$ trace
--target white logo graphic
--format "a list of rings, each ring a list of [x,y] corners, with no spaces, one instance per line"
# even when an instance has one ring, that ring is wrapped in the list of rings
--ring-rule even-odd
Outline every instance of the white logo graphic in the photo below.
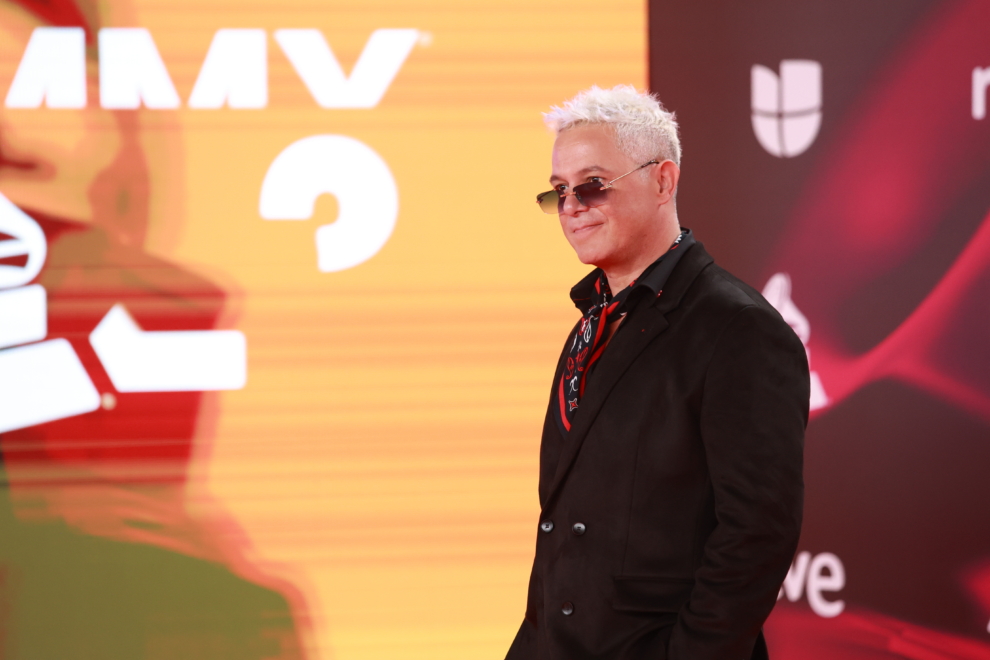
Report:
[[[306,220],[312,216],[315,199],[324,193],[337,196],[340,212],[336,221],[315,230],[319,271],[334,272],[357,266],[374,256],[390,238],[398,215],[398,188],[387,164],[367,145],[346,136],[314,135],[290,144],[271,163],[264,179],[259,201],[260,217],[269,220]],[[278,29],[273,36],[320,108],[374,108],[379,104],[417,43],[429,46],[433,36],[415,29],[375,29],[349,75],[345,73],[322,33],[315,29]],[[175,109],[182,103],[150,32],[144,28],[102,28],[98,32],[100,105],[110,109]],[[86,46],[83,28],[35,28],[28,43],[5,101],[9,108],[81,108],[86,106]],[[189,108],[206,110],[266,108],[268,101],[268,33],[261,29],[220,29],[215,33],[187,103]],[[127,327],[122,309],[108,326],[112,333],[130,328],[137,343],[168,342],[175,338],[142,332],[132,322]],[[122,378],[140,389],[120,391],[159,391],[161,387],[141,380],[153,372],[142,369],[140,379]],[[100,359],[115,362],[113,347],[105,357],[101,352]],[[202,389],[194,377],[186,389]],[[195,358],[191,367],[206,364]],[[27,330],[10,328],[11,335]],[[0,287],[5,286],[0,265]],[[218,352],[209,354],[222,362]],[[218,373],[228,371],[217,364]]]
[[[277,29],[273,35],[320,108],[373,108],[379,103],[417,42],[427,44],[430,36],[413,29],[379,29],[372,33],[349,77],[345,74],[322,34],[316,29]],[[85,36],[82,28],[38,27],[33,31],[5,100],[6,107],[21,108],[79,108],[87,106]],[[150,32],[144,28],[102,28],[98,32],[100,105],[109,109],[174,109],[182,103]],[[267,33],[260,29],[222,29],[217,31],[206,55],[187,105],[193,109],[242,108],[265,108],[268,102]]]
[[[356,266],[373,257],[387,242],[393,230],[398,213],[398,190],[390,170],[382,158],[369,147],[356,139],[340,135],[317,135],[301,139],[289,145],[272,162],[263,181],[259,204],[259,214],[265,220],[307,220],[312,216],[316,199],[323,194],[332,194],[338,199],[339,215],[335,222],[320,227],[315,231],[319,270],[326,272],[339,271]]]
[[[47,303],[45,289],[39,285],[17,287],[4,291],[0,290],[0,349],[36,341],[44,338],[47,334]]]
[[[70,343],[63,338],[0,351],[0,433],[90,412],[100,407],[100,397]]]
[[[0,258],[27,257],[24,266],[17,266],[0,264],[0,289],[20,286],[26,284],[36,277],[40,272],[47,254],[47,242],[41,229],[31,217],[24,213],[0,193],[0,232],[13,238],[0,241]]]
[[[986,106],[987,90],[990,85],[990,67],[985,68],[975,67],[972,73],[972,115],[974,119],[981,120],[986,117]]]
[[[761,145],[771,154],[778,157],[794,157],[808,149],[815,140],[821,123],[822,91],[822,68],[819,62],[807,60],[783,60],[780,65],[780,76],[767,67],[755,64],[751,70],[751,89],[752,123],[755,134]]]
[[[0,241],[0,258],[26,256],[24,266],[0,265],[0,433],[90,412],[100,407],[101,398],[70,343],[64,339],[43,341],[47,333],[47,301],[44,286],[27,284],[40,272],[47,253],[45,236],[35,221],[0,193],[0,232],[13,238]],[[114,306],[90,335],[90,341],[118,392],[174,391],[240,389],[246,383],[246,342],[242,333],[235,331],[194,331],[142,332],[120,304]]]
[[[824,618],[830,618],[840,615],[846,603],[842,600],[829,601],[824,598],[823,592],[838,592],[844,588],[846,579],[844,567],[839,557],[832,553],[824,552],[812,557],[811,553],[805,551],[798,554],[792,564],[778,593],[778,600],[785,595],[790,602],[797,602],[805,591],[809,605],[816,614]]]
[[[35,221],[0,194],[0,232],[12,237],[0,242],[0,257],[27,256],[24,266],[0,265],[0,388],[0,433],[95,410],[100,404],[99,395],[67,340],[59,339],[13,348],[8,347],[42,340],[47,334],[47,303],[44,288],[39,285],[24,286],[40,272],[47,253],[45,236]]]
[[[789,324],[804,346],[810,366],[811,361],[808,346],[811,331],[809,321],[797,307],[791,298],[791,281],[787,273],[777,273],[770,278],[763,289],[762,294],[771,305],[780,313],[784,320]],[[828,405],[829,401],[819,376],[816,371],[810,371],[810,395],[809,406],[810,410],[820,409]]]

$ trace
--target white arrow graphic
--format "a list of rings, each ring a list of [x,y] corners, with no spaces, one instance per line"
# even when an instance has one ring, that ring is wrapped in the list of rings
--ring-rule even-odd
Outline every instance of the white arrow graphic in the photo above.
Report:
[[[106,315],[90,335],[90,342],[118,392],[144,392],[230,390],[243,388],[246,382],[246,339],[241,332],[232,330],[212,331],[142,331],[122,305],[117,303]]]

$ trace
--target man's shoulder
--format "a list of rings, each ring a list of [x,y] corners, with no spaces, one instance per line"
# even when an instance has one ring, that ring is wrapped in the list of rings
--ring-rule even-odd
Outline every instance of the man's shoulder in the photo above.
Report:
[[[772,305],[754,288],[713,262],[709,257],[708,263],[696,273],[674,314],[668,316],[670,323],[679,329],[679,340],[694,346],[707,345],[713,350],[722,345],[722,356],[731,355],[737,358],[746,354],[762,359],[782,359],[785,354],[794,357],[794,364],[806,364],[804,347],[792,328]]]
[[[774,307],[754,288],[720,266],[704,253],[706,263],[695,275],[680,301],[680,306],[687,316],[702,317],[704,325],[714,329],[728,322],[744,309],[749,309],[749,314],[764,318],[768,324],[789,327]]]
[[[708,304],[724,305],[728,309],[738,309],[743,307],[754,306],[775,311],[768,301],[754,288],[717,264],[713,262],[699,274],[697,284],[702,295]]]

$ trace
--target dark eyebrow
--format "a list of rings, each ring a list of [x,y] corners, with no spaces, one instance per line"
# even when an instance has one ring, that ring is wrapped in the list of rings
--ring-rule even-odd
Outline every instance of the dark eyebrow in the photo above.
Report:
[[[592,172],[600,172],[604,173],[608,171],[607,168],[603,167],[599,165],[592,165],[582,169],[578,171],[578,175],[583,175]],[[549,180],[552,183],[556,177],[552,174]]]

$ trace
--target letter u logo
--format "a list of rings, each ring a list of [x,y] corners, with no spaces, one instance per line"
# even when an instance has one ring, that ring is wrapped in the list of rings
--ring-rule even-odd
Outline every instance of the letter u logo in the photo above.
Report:
[[[780,65],[780,75],[761,65],[754,65],[751,70],[751,91],[752,123],[755,135],[766,151],[777,157],[794,157],[806,151],[814,141],[821,125],[822,87],[822,68],[819,62],[808,60],[783,60]]]

